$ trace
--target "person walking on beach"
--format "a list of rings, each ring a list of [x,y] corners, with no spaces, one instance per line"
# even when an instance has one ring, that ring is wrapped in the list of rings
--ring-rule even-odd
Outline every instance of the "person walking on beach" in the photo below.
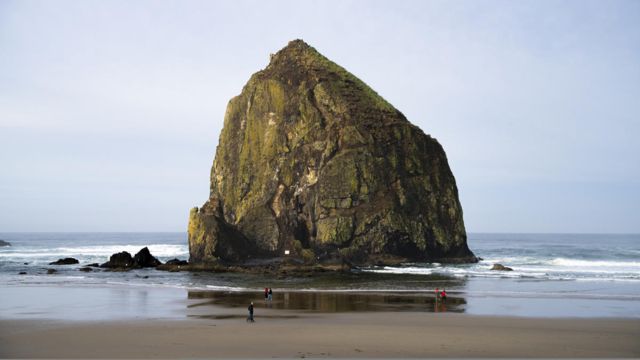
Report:
[[[271,288],[269,288],[268,291],[268,301],[272,301],[272,295],[273,293]]]
[[[268,300],[269,290],[266,286],[264,289],[264,296],[266,302]]]
[[[249,313],[249,317],[247,318],[247,322],[255,322],[253,317],[254,311],[254,309],[253,302],[251,302],[248,308]]]
[[[435,288],[435,301],[437,302],[439,298],[440,295],[439,288]]]
[[[446,291],[444,288],[440,294],[440,296],[444,303],[445,300],[446,301],[447,296]]]

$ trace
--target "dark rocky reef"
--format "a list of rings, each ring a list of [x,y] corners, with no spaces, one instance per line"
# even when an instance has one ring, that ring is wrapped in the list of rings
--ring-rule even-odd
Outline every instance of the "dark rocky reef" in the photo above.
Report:
[[[125,251],[114,254],[110,257],[109,261],[101,265],[102,268],[117,269],[123,269],[121,270],[151,267],[156,267],[162,264],[159,260],[152,255],[147,247],[142,249],[134,256]]]
[[[143,267],[156,267],[162,264],[159,260],[152,255],[147,247],[144,247],[134,256],[133,260],[136,266]]]
[[[490,270],[503,271],[513,271],[513,269],[509,267],[505,266],[501,264],[495,263]]]
[[[183,266],[188,265],[188,261],[184,260],[180,260],[176,258],[169,260],[164,264],[168,265],[179,266]]]
[[[437,141],[412,124],[396,109],[358,78],[323,56],[303,41],[295,39],[273,56],[268,66],[252,76],[239,95],[229,101],[211,173],[210,197],[202,207],[191,209],[188,229],[191,264],[246,263],[254,259],[282,258],[297,259],[302,264],[339,264],[362,265],[395,263],[406,261],[474,262],[478,260],[469,249],[455,180],[442,147]]]
[[[100,267],[107,268],[130,268],[134,266],[133,258],[129,252],[125,251],[111,255],[109,261],[100,265]]]
[[[3,240],[0,240],[0,247],[12,246],[10,245],[12,244],[8,242]]]
[[[173,272],[184,271],[182,270],[189,271],[201,271],[202,269],[196,267],[196,268],[191,267],[187,261],[175,258],[167,261],[165,264],[160,265],[155,269]]]
[[[49,265],[69,265],[78,264],[79,262],[77,259],[73,258],[63,258],[65,259],[60,259],[54,262],[49,263]]]

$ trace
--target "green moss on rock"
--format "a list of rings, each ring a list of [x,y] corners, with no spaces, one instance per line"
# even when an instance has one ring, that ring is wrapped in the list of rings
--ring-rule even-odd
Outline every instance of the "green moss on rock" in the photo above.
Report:
[[[192,209],[189,219],[189,243],[192,262],[239,261],[253,257],[280,257],[286,249],[307,263],[340,258],[355,263],[367,264],[382,259],[476,261],[466,243],[466,235],[455,180],[449,168],[444,150],[435,140],[407,121],[403,115],[363,82],[300,40],[295,40],[272,57],[268,66],[252,76],[239,95],[229,102],[211,174],[210,198],[201,209]]]

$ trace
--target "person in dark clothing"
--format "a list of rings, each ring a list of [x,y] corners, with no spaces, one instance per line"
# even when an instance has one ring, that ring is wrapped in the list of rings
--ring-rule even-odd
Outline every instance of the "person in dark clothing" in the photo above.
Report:
[[[269,288],[268,291],[268,300],[271,301],[272,301],[272,297],[273,293],[271,288]]]
[[[254,311],[254,309],[253,302],[251,302],[248,308],[249,313],[249,317],[247,318],[247,322],[255,322],[253,317]]]
[[[266,302],[268,300],[269,290],[269,289],[265,287],[264,292],[264,296]]]

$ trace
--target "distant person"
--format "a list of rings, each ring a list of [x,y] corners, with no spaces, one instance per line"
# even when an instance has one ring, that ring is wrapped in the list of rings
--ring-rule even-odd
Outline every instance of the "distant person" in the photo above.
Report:
[[[269,288],[268,291],[268,301],[272,301],[272,297],[273,293],[271,288]]]
[[[247,322],[255,322],[254,319],[253,315],[254,313],[254,309],[253,302],[251,302],[248,308],[249,313],[249,317],[247,318]]]
[[[438,313],[439,312],[447,312],[446,303],[445,301],[442,301],[438,303],[435,303],[434,310],[434,312]]]
[[[446,301],[447,296],[446,291],[444,288],[440,294],[440,298],[444,301]]]
[[[438,301],[440,293],[438,288],[435,288],[435,298],[436,302]]]
[[[269,289],[265,287],[264,290],[264,295],[265,301],[267,301],[269,296]]]

